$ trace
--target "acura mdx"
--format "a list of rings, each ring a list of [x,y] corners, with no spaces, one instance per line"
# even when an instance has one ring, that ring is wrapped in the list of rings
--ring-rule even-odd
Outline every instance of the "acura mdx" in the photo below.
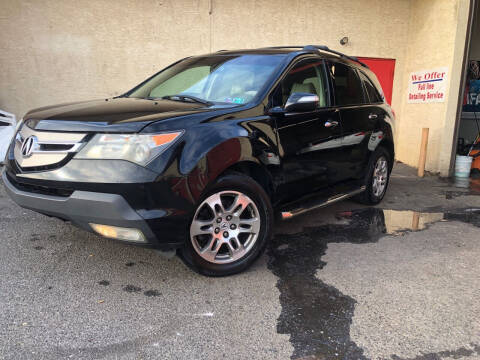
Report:
[[[356,59],[323,46],[280,47],[220,52],[185,58],[160,71],[123,95],[105,99],[70,103],[34,109],[25,115],[8,150],[2,176],[8,195],[20,206],[67,221],[105,237],[177,253],[191,268],[205,275],[218,276],[233,274],[246,269],[264,250],[271,236],[275,220],[284,220],[314,209],[351,197],[365,204],[378,204],[385,195],[394,158],[393,126],[394,114],[384,98],[380,84],[371,70]]]

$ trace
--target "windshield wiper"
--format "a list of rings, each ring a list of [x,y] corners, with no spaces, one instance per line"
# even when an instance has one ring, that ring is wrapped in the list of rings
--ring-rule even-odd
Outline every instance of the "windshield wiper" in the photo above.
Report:
[[[190,95],[186,95],[180,94],[177,95],[167,95],[162,97],[162,99],[165,99],[177,101],[190,102],[200,103],[209,106],[214,104],[206,100]]]

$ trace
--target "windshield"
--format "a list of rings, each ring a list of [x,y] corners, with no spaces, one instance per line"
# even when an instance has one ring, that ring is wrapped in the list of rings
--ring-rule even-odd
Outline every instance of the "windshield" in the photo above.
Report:
[[[251,101],[266,85],[275,70],[283,60],[284,55],[218,55],[216,56],[189,58],[166,69],[128,94],[128,97],[145,98],[168,98],[175,95],[188,96],[212,103],[220,103],[245,104]],[[187,98],[174,98],[179,101]]]

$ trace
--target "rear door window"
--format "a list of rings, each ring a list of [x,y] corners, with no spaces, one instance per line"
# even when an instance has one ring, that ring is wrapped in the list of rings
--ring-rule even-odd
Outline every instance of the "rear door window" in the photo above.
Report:
[[[370,103],[378,103],[383,101],[377,90],[371,81],[363,72],[359,72],[360,76],[361,79],[368,97]]]
[[[356,71],[351,67],[341,63],[329,62],[328,67],[333,85],[336,105],[340,106],[364,104],[366,101],[361,81]]]

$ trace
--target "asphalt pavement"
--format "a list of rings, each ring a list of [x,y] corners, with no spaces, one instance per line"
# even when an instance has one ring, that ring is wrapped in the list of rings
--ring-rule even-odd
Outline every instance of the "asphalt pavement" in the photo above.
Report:
[[[397,163],[387,196],[379,207],[369,208],[347,201],[277,224],[274,238],[266,253],[246,273],[224,278],[209,278],[193,273],[177,258],[168,259],[151,250],[129,246],[82,231],[69,224],[18,207],[8,197],[0,183],[0,359],[359,359],[424,360],[447,359],[480,359],[480,186],[474,182],[467,188],[459,188],[447,180],[431,176],[421,179],[415,177],[413,169]]]

